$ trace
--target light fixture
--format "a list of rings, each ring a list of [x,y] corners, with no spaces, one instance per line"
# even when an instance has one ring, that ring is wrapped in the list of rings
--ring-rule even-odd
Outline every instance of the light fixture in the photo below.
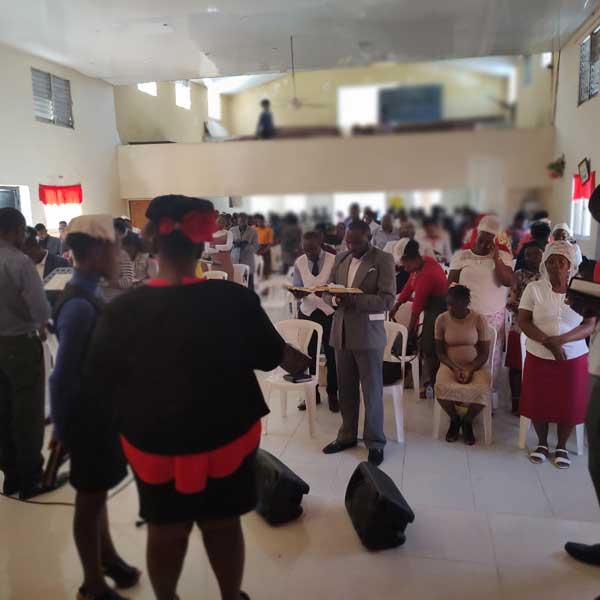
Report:
[[[210,6],[208,8],[207,6],[206,12],[210,14],[215,14],[220,12],[220,10],[218,7]]]

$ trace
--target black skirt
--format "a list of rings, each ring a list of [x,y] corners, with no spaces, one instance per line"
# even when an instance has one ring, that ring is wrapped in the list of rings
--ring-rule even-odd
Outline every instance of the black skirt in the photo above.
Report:
[[[78,435],[72,437],[68,446],[70,454],[70,483],[78,491],[90,493],[106,492],[116,486],[125,479],[128,473],[127,463],[122,450],[119,437],[116,431],[105,431],[101,434],[84,436]]]
[[[171,524],[187,522],[201,522],[205,520],[230,518],[240,516],[254,510],[257,504],[256,467],[256,451],[247,457],[233,474],[223,478],[209,478],[205,489],[201,493],[183,494],[176,490],[174,480],[164,484],[148,484],[135,475],[140,501],[140,517],[151,524]]]

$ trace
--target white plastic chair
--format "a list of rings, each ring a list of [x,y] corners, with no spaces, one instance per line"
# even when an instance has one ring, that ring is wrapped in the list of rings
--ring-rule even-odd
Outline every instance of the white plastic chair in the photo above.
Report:
[[[234,264],[234,282],[244,286],[248,287],[249,278],[250,270],[248,266],[243,264]]]
[[[387,340],[384,352],[384,362],[403,364],[406,353],[408,338],[408,330],[404,325],[392,322],[384,322]],[[392,394],[396,428],[396,436],[398,444],[404,444],[405,440],[404,423],[404,407],[403,403],[404,377],[395,384],[388,386],[384,386],[383,391],[385,397],[385,393]],[[399,334],[402,334],[402,347],[401,358],[392,354],[393,345]],[[364,429],[364,403],[362,389],[361,385],[360,394],[361,401],[359,409],[359,430]]]
[[[403,353],[403,365],[410,364],[411,368],[416,401],[419,401],[420,397],[420,360],[418,354],[406,356],[406,347]],[[396,323],[401,324],[406,330],[410,323],[412,308],[412,302],[407,302],[401,305],[395,316]],[[419,321],[420,325],[422,321],[422,314]]]
[[[282,275],[272,277],[267,280],[261,282],[257,287],[257,292],[261,300],[261,303],[264,309],[270,308],[274,309],[285,308],[286,304],[290,301],[290,295],[287,289],[289,282]]]
[[[204,273],[203,276],[206,279],[222,280],[226,280],[228,279],[228,275],[227,273],[223,271],[212,270]]]
[[[281,273],[282,268],[283,264],[281,246],[279,245],[275,245],[270,248],[271,259],[272,273]]]
[[[519,441],[519,449],[526,449],[526,441],[529,430],[531,426],[531,420],[524,416],[520,416]],[[584,424],[578,424],[576,427],[576,432],[577,454],[581,456],[584,454],[584,436],[585,428]],[[524,372],[524,368],[526,353],[526,342],[527,338],[524,333],[521,333],[520,339],[522,362],[522,375]]]
[[[384,362],[404,364],[404,360],[406,356],[408,337],[408,331],[406,327],[398,323],[388,322],[384,322],[387,339],[386,346],[384,352]],[[388,386],[384,386],[384,393],[391,393],[393,399],[393,403],[396,427],[397,442],[403,445],[405,441],[404,426],[404,407],[403,403],[404,377],[393,385]],[[402,347],[401,358],[398,358],[392,354],[392,346],[400,333],[402,336]]]
[[[488,327],[490,335],[490,351],[487,365],[490,370],[490,400],[483,410],[484,437],[484,441],[486,445],[492,444],[492,409],[491,386],[494,379],[494,359],[496,348],[497,331],[494,328]],[[434,411],[433,434],[433,439],[439,439],[440,433],[442,415],[445,414],[437,399],[434,402]]]
[[[299,392],[304,395],[307,412],[310,437],[315,437],[316,401],[316,393],[318,382],[318,376],[311,376],[310,381],[301,383],[293,383],[283,379],[286,373],[283,369],[279,368],[266,378],[263,387],[263,391],[266,403],[270,408],[270,396],[273,391],[279,390],[281,397],[281,409],[283,417],[287,417],[287,392]],[[316,357],[320,356],[323,333],[323,329],[320,324],[306,320],[291,320],[279,321],[274,325],[285,341],[307,354],[310,342],[314,333],[317,333]],[[268,434],[268,414],[264,421],[263,433]]]

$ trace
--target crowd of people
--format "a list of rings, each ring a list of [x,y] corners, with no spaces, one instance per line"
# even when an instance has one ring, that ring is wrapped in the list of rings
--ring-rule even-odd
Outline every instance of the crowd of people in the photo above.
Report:
[[[387,319],[405,321],[410,351],[423,363],[423,386],[414,393],[435,399],[450,419],[446,441],[475,445],[474,419],[486,408],[498,407],[502,366],[508,367],[512,413],[532,420],[539,440],[528,459],[536,465],[550,459],[549,424],[558,424],[553,463],[563,470],[571,465],[566,443],[574,427],[584,422],[589,396],[587,370],[595,368],[586,342],[596,330],[596,313],[567,299],[569,281],[577,272],[589,280],[594,262],[584,259],[565,222],[552,227],[546,213],[516,215],[511,226],[504,230],[498,216],[462,209],[451,219],[438,207],[431,216],[392,210],[381,216],[352,204],[348,217],[332,224],[322,214],[307,227],[296,215],[274,216],[217,213],[210,201],[182,196],[161,196],[151,201],[143,234],[125,216],[85,215],[60,224],[58,237],[52,237],[42,223],[30,228],[16,209],[0,208],[0,468],[4,474],[4,493],[26,500],[62,485],[65,481],[43,482],[44,395],[45,377],[42,344],[50,330],[58,339],[58,351],[50,380],[52,446],[70,458],[70,482],[76,491],[74,537],[84,573],[79,600],[118,600],[123,598],[105,582],[108,576],[124,589],[137,583],[141,572],[123,559],[112,542],[106,502],[108,491],[125,479],[129,464],[138,488],[141,516],[148,524],[148,572],[158,600],[173,600],[193,525],[199,527],[224,600],[248,598],[241,588],[245,552],[240,516],[256,507],[256,457],[266,406],[254,371],[282,367],[291,374],[319,373],[315,338],[306,356],[283,341],[253,291],[258,259],[262,278],[272,277],[278,267],[293,287],[299,318],[322,326],[329,411],[341,413],[339,434],[322,449],[327,456],[357,446],[361,397],[365,407],[363,439],[371,464],[382,465],[385,445],[383,395]],[[72,280],[50,309],[42,283],[62,268],[72,268]],[[600,562],[600,550],[572,544],[570,553]],[[248,267],[248,285],[235,285],[235,264]],[[223,270],[229,282],[204,278],[206,269]],[[521,334],[527,338],[525,358],[521,353]],[[228,387],[224,391],[219,373],[227,375]]]

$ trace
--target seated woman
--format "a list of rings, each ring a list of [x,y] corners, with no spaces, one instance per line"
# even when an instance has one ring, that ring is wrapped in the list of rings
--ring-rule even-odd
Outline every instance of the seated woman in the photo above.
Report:
[[[240,591],[244,561],[244,543],[240,516],[254,509],[257,501],[256,476],[256,452],[260,441],[261,418],[268,413],[254,370],[270,371],[280,364],[288,371],[303,372],[311,360],[286,344],[262,309],[258,296],[243,286],[231,282],[195,279],[196,260],[204,242],[212,240],[217,227],[213,205],[207,200],[182,196],[164,196],[153,199],[146,212],[160,264],[158,278],[116,300],[101,317],[92,342],[88,367],[91,388],[97,401],[89,407],[102,406],[115,417],[125,454],[135,474],[140,500],[140,514],[148,523],[148,570],[157,600],[174,600],[192,528],[197,525],[201,530],[207,554],[218,581],[223,600],[238,600],[249,597]]]
[[[569,279],[575,272],[575,252],[572,244],[566,241],[555,241],[546,246],[541,267],[542,279],[529,284],[524,291],[519,308],[519,325],[527,337],[527,353],[524,367],[521,396],[521,415],[532,419],[538,438],[538,446],[529,456],[531,462],[538,464],[545,462],[549,456],[548,437],[549,423],[557,423],[558,439],[554,462],[558,468],[565,469],[571,466],[566,443],[575,425],[584,423],[588,398],[588,348],[585,340],[594,331],[595,318],[583,318],[565,303]]]
[[[476,444],[472,426],[474,418],[491,402],[491,377],[489,369],[485,366],[488,361],[490,349],[490,335],[487,322],[483,316],[469,309],[471,296],[468,287],[456,284],[449,289],[447,299],[448,311],[438,317],[435,324],[435,343],[438,358],[441,364],[437,374],[435,389],[435,395],[442,408],[449,415],[451,422],[446,437],[447,442],[456,442],[462,427],[465,444],[470,445]],[[466,413],[461,417],[457,408],[466,408]]]

